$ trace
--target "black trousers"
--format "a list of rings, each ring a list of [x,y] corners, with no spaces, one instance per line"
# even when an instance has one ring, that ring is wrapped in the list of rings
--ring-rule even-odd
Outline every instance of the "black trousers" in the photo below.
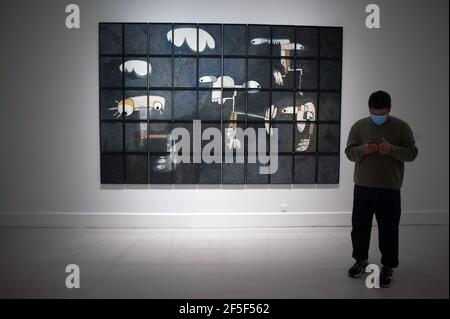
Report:
[[[355,184],[352,217],[352,227],[351,236],[353,248],[352,257],[358,260],[364,260],[368,259],[368,254],[371,234],[373,215],[375,214],[378,225],[379,247],[382,256],[381,261],[383,266],[394,268],[398,266],[399,262],[398,258],[399,234],[399,224],[401,212],[401,206],[400,189],[395,189],[375,188],[362,186]]]

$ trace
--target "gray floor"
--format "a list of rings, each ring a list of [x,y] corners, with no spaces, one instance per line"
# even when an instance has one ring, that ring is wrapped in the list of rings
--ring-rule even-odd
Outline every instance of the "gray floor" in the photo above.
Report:
[[[395,285],[388,289],[366,289],[364,279],[351,279],[346,276],[347,267],[352,263],[351,255],[350,229],[346,227],[250,228],[228,229],[86,229],[6,228],[0,229],[0,297],[7,298],[51,297],[66,298],[236,298],[449,298],[449,226],[403,226],[401,230],[401,265],[395,273]],[[69,290],[65,286],[65,266],[72,263],[79,264],[81,272],[81,288]],[[374,227],[372,239],[371,262],[378,263],[377,235]]]

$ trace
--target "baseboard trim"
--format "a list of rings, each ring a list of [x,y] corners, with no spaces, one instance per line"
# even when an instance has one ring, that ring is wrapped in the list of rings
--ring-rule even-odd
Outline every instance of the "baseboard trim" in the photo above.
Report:
[[[59,227],[82,228],[218,228],[241,227],[290,227],[313,226],[351,226],[351,212],[295,212],[261,213],[197,213],[193,214],[183,213],[71,213],[64,212],[42,213],[0,213],[0,227]],[[401,225],[449,225],[449,211],[402,211]]]

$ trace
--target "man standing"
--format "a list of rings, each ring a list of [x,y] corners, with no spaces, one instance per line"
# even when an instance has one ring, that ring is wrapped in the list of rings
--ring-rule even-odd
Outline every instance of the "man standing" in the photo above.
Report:
[[[372,93],[369,99],[369,106],[370,116],[359,120],[351,127],[345,151],[346,157],[355,163],[354,178],[354,192],[351,236],[353,248],[352,256],[357,262],[348,270],[348,275],[353,278],[360,278],[368,265],[368,257],[373,215],[375,215],[378,224],[379,248],[382,256],[381,261],[383,265],[380,276],[380,286],[389,288],[392,284],[393,268],[398,266],[399,225],[401,210],[401,204],[400,189],[402,185],[404,170],[404,162],[414,161],[418,153],[412,131],[406,122],[396,117],[389,115],[391,108],[391,99],[388,93],[381,91]]]

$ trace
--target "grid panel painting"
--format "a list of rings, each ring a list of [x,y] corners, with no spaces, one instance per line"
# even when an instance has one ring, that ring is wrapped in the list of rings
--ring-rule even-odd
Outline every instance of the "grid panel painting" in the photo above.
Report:
[[[188,23],[99,23],[99,121],[102,184],[337,184],[339,180],[342,62],[342,27]],[[203,154],[208,154],[218,161],[203,162]],[[212,147],[214,138],[220,139],[219,147]],[[232,163],[225,161],[227,152],[232,155]],[[276,146],[270,142],[273,136],[279,137]],[[276,158],[270,157],[269,153],[276,153]],[[185,139],[184,132],[190,134]]]

